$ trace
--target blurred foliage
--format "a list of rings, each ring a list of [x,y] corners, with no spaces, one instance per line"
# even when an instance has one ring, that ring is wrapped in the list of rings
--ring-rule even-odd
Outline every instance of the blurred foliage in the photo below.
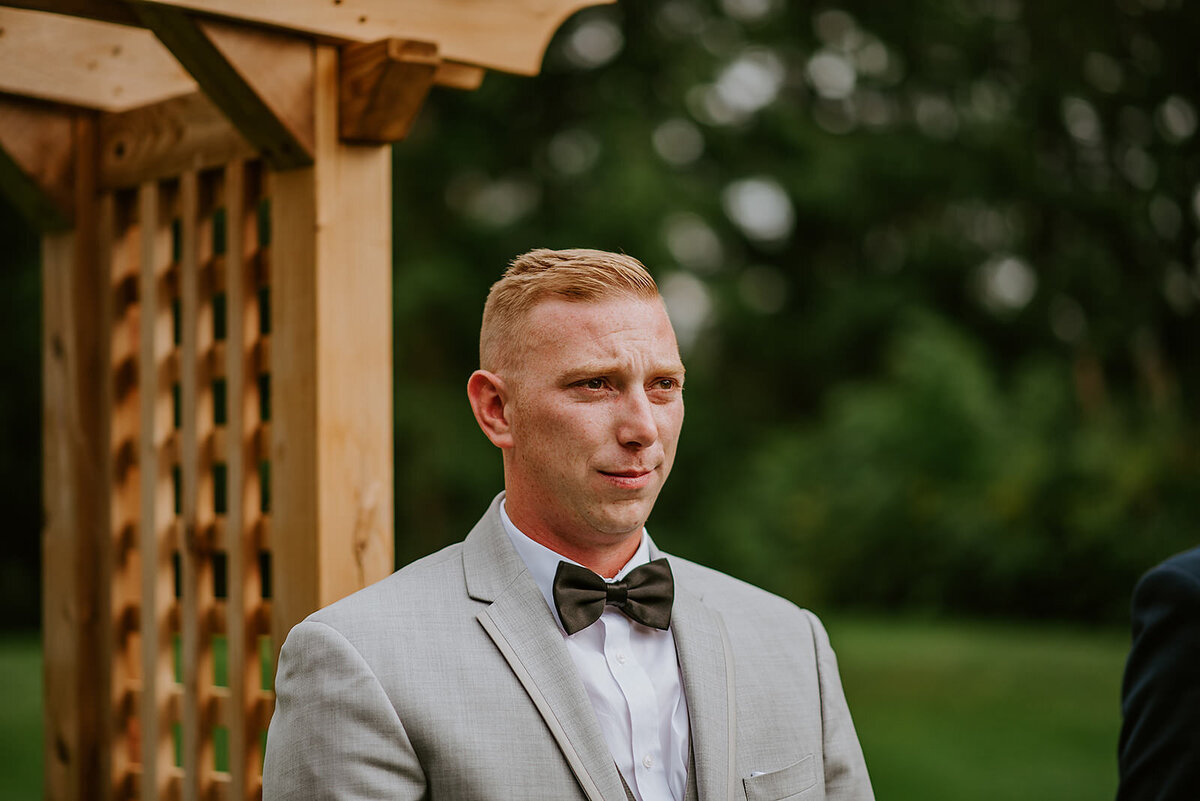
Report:
[[[735,510],[717,500],[703,505],[723,534],[753,545],[744,555],[742,569],[778,589],[805,588],[810,596],[842,605],[1098,620],[1119,619],[1128,604],[1125,590],[1137,564],[1186,543],[1196,487],[1196,471],[1183,440],[1184,424],[1176,414],[1125,417],[1114,407],[1086,421],[1078,419],[1068,379],[1052,360],[1020,363],[1008,386],[1002,386],[977,344],[942,320],[920,315],[898,327],[884,375],[868,381],[845,383],[830,392],[816,425],[783,426],[770,432],[731,485],[740,502]]]
[[[474,94],[434,93],[410,138],[395,149],[398,560],[406,560],[460,538],[500,483],[499,457],[472,425],[462,387],[475,362],[478,318],[487,289],[510,257],[532,247],[586,246],[627,251],[645,261],[659,279],[682,339],[688,368],[688,419],[674,473],[650,526],[663,546],[730,570],[805,603],[1098,620],[1121,620],[1133,581],[1148,565],[1195,542],[1200,464],[1196,402],[1200,384],[1195,311],[1200,294],[1200,154],[1195,147],[1200,73],[1192,32],[1200,28],[1198,7],[1170,0],[1025,4],[1010,0],[822,4],[777,0],[644,0],[582,11],[552,41],[543,74],[533,79],[491,75]]]
[[[532,247],[596,247],[633,253],[657,275],[679,332],[688,369],[688,418],[675,469],[650,526],[658,542],[671,550],[732,571],[817,608],[842,605],[1098,620],[1122,619],[1133,582],[1145,567],[1196,542],[1200,477],[1200,353],[1195,346],[1200,284],[1200,151],[1197,147],[1200,6],[1177,0],[1066,0],[1051,5],[1002,0],[812,3],[795,0],[625,0],[572,16],[551,43],[539,77],[490,74],[477,92],[434,91],[395,159],[396,558],[401,563],[460,539],[501,484],[500,457],[475,428],[462,390],[476,362],[478,322],[486,292],[511,257]],[[36,387],[36,345],[34,256],[10,222],[0,219],[7,251],[29,270],[4,272],[11,348],[28,348],[21,367],[8,368],[13,387]],[[36,419],[36,400],[8,390],[2,450],[7,508],[33,508],[37,427],[7,421]],[[21,545],[0,566],[33,563],[37,509],[15,519]]]

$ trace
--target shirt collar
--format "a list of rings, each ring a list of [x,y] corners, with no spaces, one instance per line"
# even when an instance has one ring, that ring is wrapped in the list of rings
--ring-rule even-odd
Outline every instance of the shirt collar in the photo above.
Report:
[[[503,527],[514,547],[522,559],[554,615],[556,621],[561,625],[553,598],[553,583],[559,562],[564,561],[574,564],[579,564],[531,539],[517,528],[507,514],[503,498],[500,504],[500,516]],[[632,570],[650,561],[651,540],[647,531],[643,528],[641,541],[635,553],[613,578],[605,581],[614,581],[622,578]]]

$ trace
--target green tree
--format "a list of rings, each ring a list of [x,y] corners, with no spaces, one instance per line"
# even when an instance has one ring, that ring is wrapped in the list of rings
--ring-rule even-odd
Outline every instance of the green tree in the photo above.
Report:
[[[531,247],[580,245],[623,250],[643,258],[659,278],[681,335],[689,368],[689,414],[678,464],[651,527],[672,549],[723,564],[804,600],[1094,618],[1118,618],[1138,572],[1195,539],[1188,495],[1197,485],[1195,306],[1199,296],[1196,150],[1196,9],[1169,0],[1029,5],[1010,0],[831,5],[773,0],[661,0],[588,10],[570,21],[551,45],[544,74],[532,80],[490,74],[479,92],[432,97],[411,140],[396,149],[397,239],[398,527],[422,533],[402,548],[405,558],[458,538],[499,483],[499,459],[475,432],[460,387],[475,363],[476,319],[487,289],[509,257]]]

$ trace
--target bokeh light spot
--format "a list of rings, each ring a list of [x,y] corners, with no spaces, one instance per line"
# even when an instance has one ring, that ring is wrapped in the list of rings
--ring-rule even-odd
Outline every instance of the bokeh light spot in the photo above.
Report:
[[[680,167],[692,164],[702,155],[704,148],[704,136],[696,126],[684,118],[672,118],[657,126],[652,135],[653,146],[660,157],[669,164]]]
[[[624,35],[617,23],[607,16],[590,16],[573,29],[567,38],[564,51],[567,59],[572,65],[582,69],[593,69],[608,63],[620,53],[624,45]]]
[[[790,236],[795,222],[794,210],[790,199],[781,185],[770,177],[754,177],[732,182],[722,193],[722,205],[729,219],[737,225],[749,239],[761,243],[769,244],[782,242]]]
[[[1021,310],[1032,300],[1037,288],[1037,276],[1028,264],[1016,256],[1006,254],[992,257],[978,267],[978,278],[982,301],[987,308],[994,312],[1011,312]]]

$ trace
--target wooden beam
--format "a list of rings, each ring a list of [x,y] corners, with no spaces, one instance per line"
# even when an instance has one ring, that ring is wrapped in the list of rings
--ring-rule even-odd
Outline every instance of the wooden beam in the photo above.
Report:
[[[122,0],[0,0],[0,6],[5,6],[24,9],[50,12],[100,21],[133,26],[140,25],[139,21],[131,9]]]
[[[204,13],[244,20],[339,41],[373,41],[395,37],[436,43],[443,58],[520,74],[537,74],[549,39],[567,18],[582,8],[607,3],[613,0],[348,0],[344,2],[317,0],[151,0],[157,5],[185,8]]]
[[[272,536],[274,582],[272,604],[274,646],[278,649],[291,626],[316,609],[387,575],[393,568],[392,525],[392,364],[390,172],[390,146],[347,146],[338,138],[338,73],[336,48],[318,46],[316,83],[317,157],[314,167],[268,174],[271,203],[271,416],[272,531],[287,534]]]
[[[100,114],[100,184],[102,188],[133,187],[146,181],[180,174],[185,171],[215,167],[236,158],[254,158],[255,150],[211,101],[200,92],[120,113]]]
[[[350,44],[341,49],[340,63],[339,118],[340,135],[344,140],[368,143],[387,143],[401,140],[406,136],[434,81],[440,64],[436,46],[430,43],[390,39],[375,42]]]
[[[0,190],[31,224],[45,232],[69,228],[74,218],[74,196],[73,145],[74,113],[59,107],[19,98],[0,96]]]
[[[483,68],[458,62],[448,61],[440,61],[434,80],[436,85],[463,90],[474,90],[479,88],[486,72]]]
[[[195,83],[151,32],[121,25],[40,12],[0,7],[0,92],[36,98],[92,109],[119,111],[194,92]]]
[[[313,44],[305,39],[271,31],[250,29],[243,25],[196,18],[193,14],[166,6],[140,4],[135,7],[143,22],[157,35],[243,135],[277,170],[309,165],[313,157],[313,115],[312,106]]]

